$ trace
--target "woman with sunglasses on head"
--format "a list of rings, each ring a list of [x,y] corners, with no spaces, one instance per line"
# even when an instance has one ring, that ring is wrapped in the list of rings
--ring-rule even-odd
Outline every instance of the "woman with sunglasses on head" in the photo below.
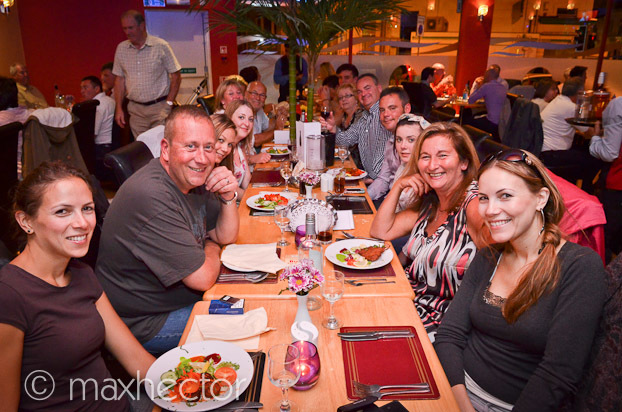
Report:
[[[90,267],[76,260],[87,253],[95,224],[95,209],[89,181],[83,172],[60,162],[42,164],[31,172],[16,188],[14,199],[14,216],[21,232],[28,238],[23,252],[0,270],[0,361],[2,368],[0,379],[0,397],[3,411],[29,410],[82,411],[129,411],[130,407],[122,392],[105,396],[97,391],[112,380],[101,354],[103,347],[110,351],[131,375],[144,378],[154,359],[138,342],[114,310]]]
[[[371,235],[382,239],[391,240],[411,234],[400,256],[401,263],[406,264],[408,259],[413,261],[407,269],[407,274],[415,291],[415,305],[431,340],[465,273],[477,249],[476,243],[481,244],[479,233],[482,224],[477,209],[477,203],[472,201],[478,195],[475,179],[479,162],[471,140],[461,127],[452,123],[435,123],[424,130],[418,139],[403,176],[395,181],[372,222]],[[401,195],[407,189],[416,197],[412,206],[396,214],[395,211]]]
[[[409,113],[404,113],[399,118],[395,130],[395,136],[393,140],[393,150],[395,154],[396,161],[387,161],[386,157],[378,176],[373,183],[368,186],[368,193],[372,200],[382,200],[383,196],[392,188],[396,180],[405,175],[407,165],[414,150],[417,139],[424,129],[430,126],[429,122],[420,116]],[[400,195],[398,203],[395,212],[396,213],[409,207],[414,201],[415,197],[410,188],[406,188]],[[395,167],[396,162],[399,161],[399,166]],[[394,242],[394,247],[398,248]]]
[[[461,409],[465,411],[556,411],[565,397],[575,391],[588,357],[605,298],[605,273],[600,257],[592,250],[564,240],[558,226],[565,210],[561,196],[541,162],[532,154],[519,150],[508,150],[489,157],[479,169],[479,211],[495,245],[479,250],[438,332],[435,347]]]

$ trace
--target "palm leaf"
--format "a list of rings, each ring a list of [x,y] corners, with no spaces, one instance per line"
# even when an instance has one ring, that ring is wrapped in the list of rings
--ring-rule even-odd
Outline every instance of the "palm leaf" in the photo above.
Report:
[[[386,20],[389,16],[404,12],[404,0],[257,0],[252,2],[252,7],[248,0],[198,0],[191,6],[191,10],[201,10],[209,8],[211,30],[236,31],[240,34],[261,36],[278,43],[290,45],[290,53],[299,53],[308,55],[309,71],[308,108],[311,118],[313,114],[313,106],[315,67],[322,49],[344,32],[351,29],[368,30],[376,28],[380,21]],[[291,91],[295,86],[295,79],[290,75],[290,136],[295,136],[295,107],[295,101]],[[285,38],[266,29],[257,23],[259,17],[271,22],[284,33]],[[290,74],[295,63],[290,57]],[[297,41],[297,38],[306,42]]]

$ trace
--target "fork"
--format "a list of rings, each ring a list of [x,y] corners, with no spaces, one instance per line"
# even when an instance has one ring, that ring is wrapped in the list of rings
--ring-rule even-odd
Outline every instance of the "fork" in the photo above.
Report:
[[[385,243],[385,241],[381,239],[376,238],[358,237],[353,235],[347,232],[343,231],[342,232],[343,234],[346,238],[351,239],[360,239],[376,241]]]
[[[383,396],[394,395],[405,393],[413,393],[428,392],[430,391],[430,387],[428,383],[422,383],[402,385],[386,385],[382,386],[378,385],[367,385],[356,381],[352,381],[356,395],[361,397],[372,396],[376,396],[380,400]],[[395,391],[382,393],[381,390],[388,388],[405,389],[404,391]]]

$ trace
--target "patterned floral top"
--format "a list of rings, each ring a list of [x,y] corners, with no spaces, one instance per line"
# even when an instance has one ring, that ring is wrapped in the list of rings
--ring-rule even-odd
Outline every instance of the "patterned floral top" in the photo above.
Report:
[[[413,260],[412,265],[408,268],[407,275],[416,295],[414,301],[419,315],[428,333],[432,337],[461,282],[463,276],[476,253],[476,247],[467,230],[467,219],[466,210],[468,203],[477,196],[478,190],[477,183],[473,182],[468,188],[464,200],[459,209],[449,214],[446,221],[430,236],[426,235],[427,220],[431,209],[424,210],[415,224],[408,241],[403,249],[404,254]]]

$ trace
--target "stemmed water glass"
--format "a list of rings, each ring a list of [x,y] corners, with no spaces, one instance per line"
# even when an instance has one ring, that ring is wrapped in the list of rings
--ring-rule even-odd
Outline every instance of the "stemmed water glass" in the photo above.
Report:
[[[349,155],[349,152],[347,147],[343,146],[339,146],[337,149],[337,156],[342,162],[342,167],[344,167],[344,163],[347,159]]]
[[[289,192],[290,191],[288,187],[289,181],[292,175],[292,170],[289,162],[285,161],[282,165],[280,170],[280,174],[283,178],[285,181],[285,187],[283,191],[285,192]]]
[[[330,271],[325,275],[325,279],[321,286],[321,291],[322,295],[330,304],[330,315],[327,320],[322,323],[323,326],[332,330],[337,329],[341,326],[341,322],[334,316],[333,304],[342,297],[345,289],[344,282],[344,273],[337,271]]]
[[[284,235],[284,231],[289,224],[290,220],[288,214],[288,207],[282,205],[280,206],[275,206],[274,211],[274,218],[275,222],[280,229],[281,233],[281,238],[277,244],[279,246],[286,246],[290,243],[286,241]]]
[[[282,393],[282,398],[278,403],[273,406],[272,411],[285,412],[294,412],[298,410],[297,406],[292,402],[288,400],[288,388],[297,383],[300,377],[300,352],[295,346],[286,344],[278,344],[270,348],[268,352],[268,376],[271,383],[281,389]]]

